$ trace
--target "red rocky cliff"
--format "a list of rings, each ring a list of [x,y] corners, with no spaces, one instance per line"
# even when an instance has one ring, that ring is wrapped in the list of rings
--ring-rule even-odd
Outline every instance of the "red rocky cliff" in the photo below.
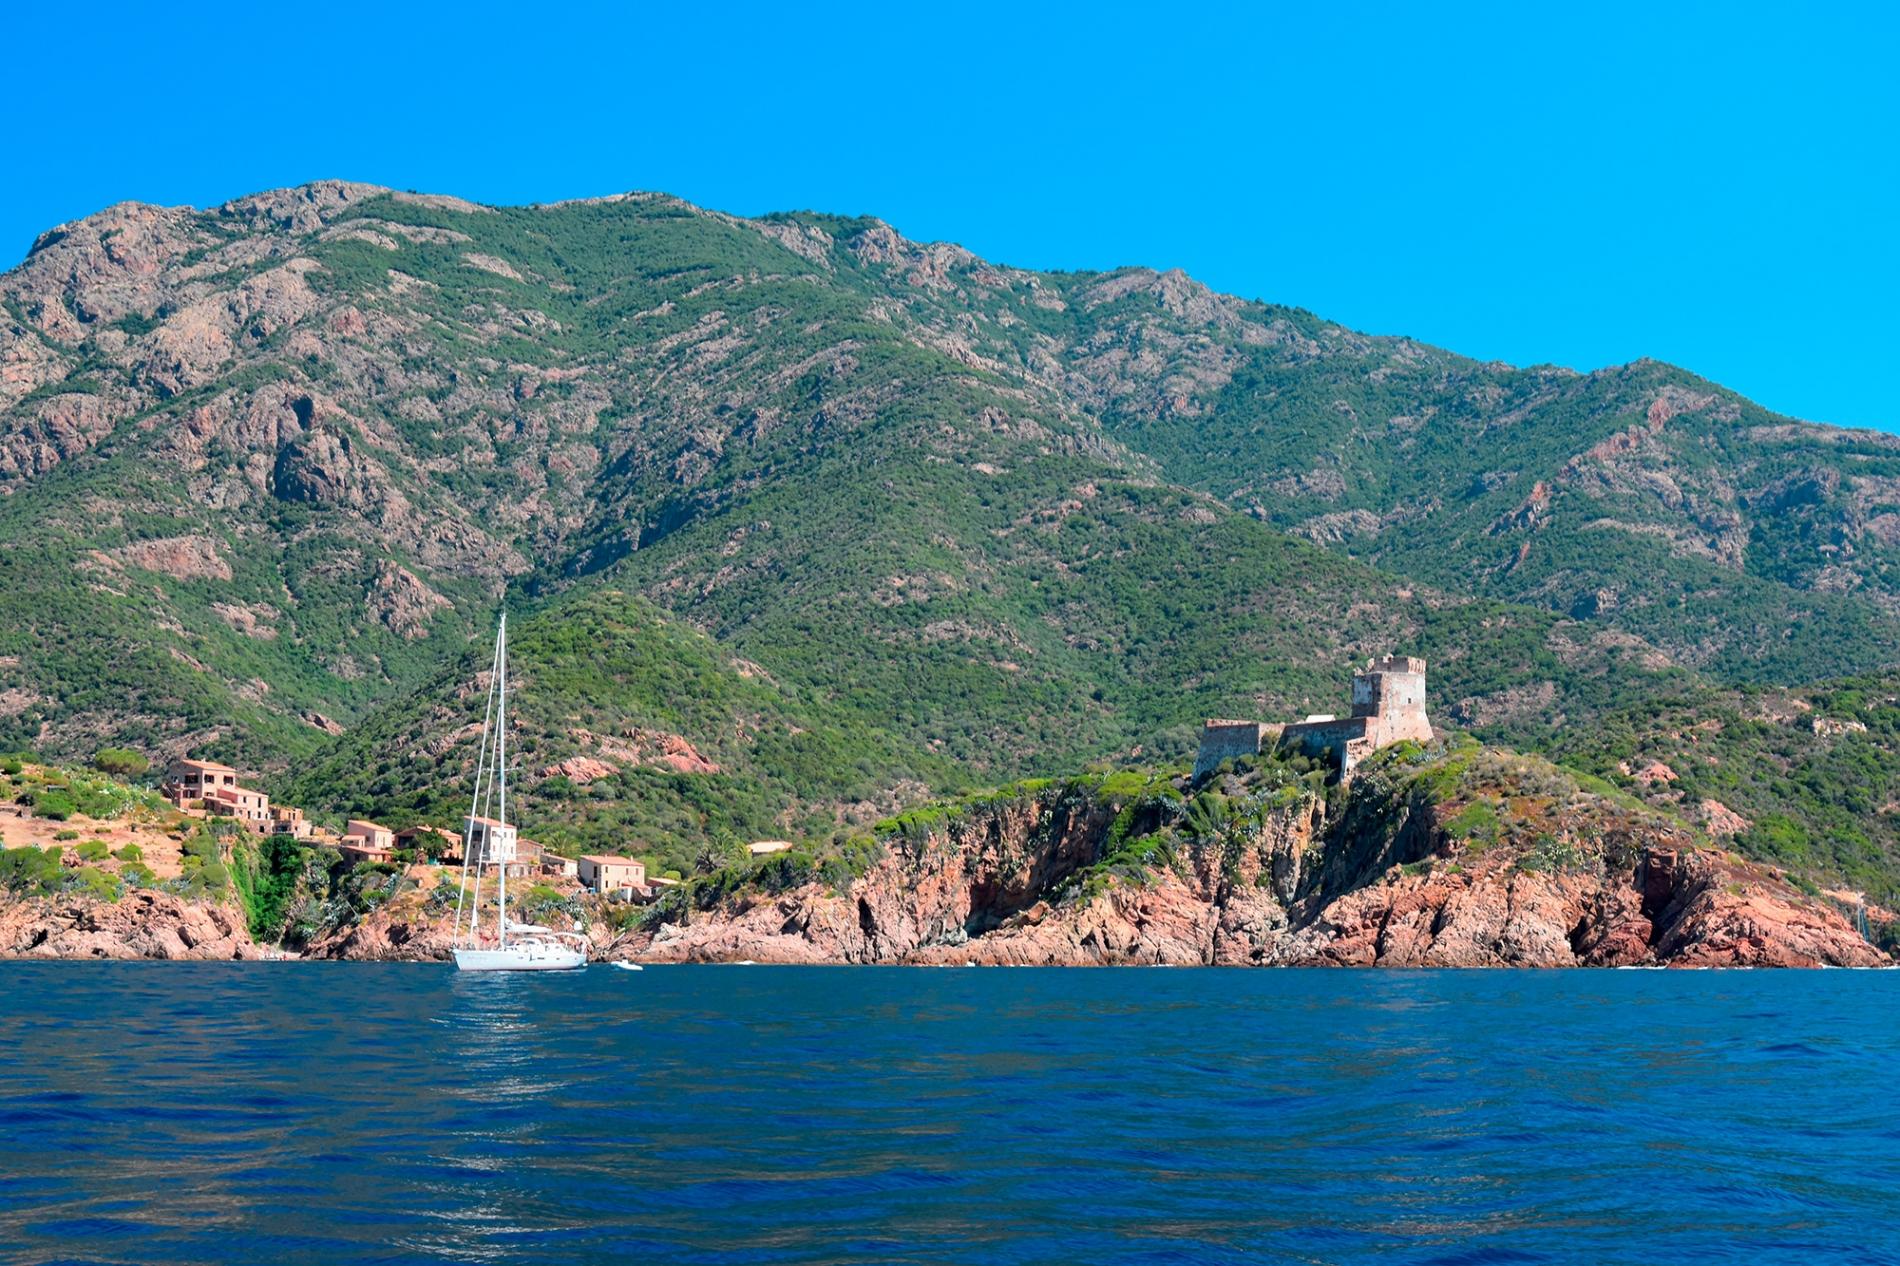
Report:
[[[1877,966],[1889,961],[1830,904],[1806,896],[1778,874],[1703,844],[1685,824],[1586,790],[1545,762],[1480,748],[1391,757],[1329,797],[1282,774],[1251,772],[1195,789],[1163,784],[1120,796],[1072,783],[888,835],[881,856],[847,883],[802,877],[789,862],[759,868],[755,882],[701,910],[683,900],[615,951],[651,960],[901,963],[1474,966]]]

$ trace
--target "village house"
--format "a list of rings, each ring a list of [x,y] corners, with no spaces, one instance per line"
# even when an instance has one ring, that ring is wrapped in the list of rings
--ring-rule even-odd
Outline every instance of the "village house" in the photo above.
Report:
[[[1390,655],[1370,661],[1352,677],[1351,716],[1315,715],[1283,726],[1260,722],[1211,719],[1205,722],[1193,775],[1198,779],[1218,768],[1225,760],[1254,755],[1277,746],[1331,759],[1345,779],[1362,759],[1378,749],[1403,740],[1430,741],[1434,735],[1425,708],[1426,663],[1422,658]]]
[[[267,834],[273,829],[270,801],[265,793],[239,786],[221,787],[214,788],[203,800],[206,814],[234,818],[247,829],[259,834]]]
[[[577,859],[577,874],[583,885],[598,893],[619,893],[624,896],[645,895],[647,885],[645,864],[637,859],[619,856],[585,855]]]
[[[471,815],[465,819],[464,836],[467,842],[470,862],[477,865],[494,865],[515,862],[519,851],[518,828],[490,817]]]
[[[365,862],[380,863],[392,861],[394,849],[394,833],[384,826],[367,820],[351,819],[337,847],[345,860],[353,864]]]
[[[175,807],[182,810],[200,808],[206,815],[232,818],[254,833],[269,834],[276,830],[276,821],[267,794],[241,786],[236,769],[219,763],[178,758],[170,762],[160,786],[160,794]]]
[[[517,827],[489,817],[474,815],[465,819],[465,833],[468,841],[470,863],[479,866],[502,866],[506,876],[512,878],[526,877],[537,869],[542,846],[533,841],[520,838]]]
[[[549,852],[543,854],[538,868],[543,876],[573,878],[578,878],[578,860]]]
[[[462,838],[444,828],[422,825],[414,825],[395,832],[394,837],[396,849],[411,851],[421,857],[431,857],[442,864],[459,865],[461,861]]]
[[[300,840],[307,840],[311,838],[313,829],[312,825],[306,818],[302,810],[290,806],[276,805],[270,808],[270,834],[285,835]]]
[[[160,786],[160,794],[178,809],[188,808],[192,801],[207,801],[215,791],[221,788],[237,788],[239,780],[235,768],[217,763],[180,758],[170,762]]]

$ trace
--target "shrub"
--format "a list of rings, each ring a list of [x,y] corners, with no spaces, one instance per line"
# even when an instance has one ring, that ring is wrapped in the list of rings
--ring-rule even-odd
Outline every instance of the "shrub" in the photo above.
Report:
[[[444,874],[438,875],[436,884],[425,900],[425,908],[430,914],[438,916],[447,912],[455,907],[461,897],[462,891],[461,885]]]
[[[580,909],[577,901],[548,885],[536,883],[530,887],[520,904],[523,914],[533,921],[538,921],[551,913],[559,913],[572,918],[578,916]]]
[[[131,861],[121,868],[121,877],[129,887],[150,887],[156,883],[156,874],[141,862]]]
[[[23,770],[23,765],[20,759],[14,756],[8,756],[0,760],[0,772],[9,777],[18,776]]]
[[[0,885],[15,893],[44,892],[51,891],[60,880],[59,849],[42,850],[29,846],[0,850]]]
[[[67,829],[63,829],[55,832],[54,839],[57,841],[70,841],[79,839],[81,833],[76,830]]]
[[[181,843],[181,851],[187,863],[194,861],[200,864],[219,861],[219,852],[217,842],[212,836],[198,831]]]
[[[106,860],[110,854],[110,848],[104,840],[92,839],[83,842],[77,846],[76,851],[78,857],[84,862],[96,862]]]
[[[142,849],[135,843],[128,843],[116,852],[117,858],[123,862],[132,863],[142,862]]]
[[[72,871],[67,883],[68,887],[108,901],[116,902],[122,894],[122,885],[116,877],[93,866],[84,866]]]
[[[32,806],[35,816],[54,821],[66,821],[78,810],[71,796],[63,791],[49,790],[34,793]]]
[[[121,778],[134,778],[144,774],[150,769],[150,762],[144,755],[130,749],[107,747],[99,750],[94,757],[94,767],[104,773]]]

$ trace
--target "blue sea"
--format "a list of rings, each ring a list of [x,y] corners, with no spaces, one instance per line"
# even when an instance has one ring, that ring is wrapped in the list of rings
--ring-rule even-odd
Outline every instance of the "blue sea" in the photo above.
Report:
[[[437,965],[0,963],[0,1259],[10,1262],[213,1263],[1445,1263],[1900,1262],[1900,972],[1458,972],[662,967],[555,975],[467,977]]]

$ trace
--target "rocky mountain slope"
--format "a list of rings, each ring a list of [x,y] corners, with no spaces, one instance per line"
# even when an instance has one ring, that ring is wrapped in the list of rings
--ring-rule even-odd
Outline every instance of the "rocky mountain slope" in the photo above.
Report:
[[[616,851],[634,842],[656,870],[691,870],[701,857],[722,858],[742,841],[787,836],[825,838],[841,827],[870,825],[937,785],[958,781],[956,765],[894,732],[867,726],[850,710],[787,685],[635,596],[592,588],[510,628],[513,804],[538,841],[570,853]],[[420,684],[409,697],[372,715],[286,783],[291,802],[375,818],[397,828],[415,821],[455,824],[467,810],[488,687],[487,644]]]
[[[854,868],[829,870],[817,859],[785,858],[697,883],[654,912],[623,950],[648,959],[880,963],[1481,966],[1875,966],[1889,961],[1837,908],[1790,885],[1784,875],[1702,845],[1685,826],[1536,759],[1469,744],[1428,751],[1408,743],[1376,756],[1347,789],[1327,792],[1298,765],[1269,760],[1196,788],[1180,778],[1115,777],[1021,788],[954,814],[919,815],[898,824]]]
[[[323,181],[202,211],[125,204],[47,232],[0,286],[0,744],[84,757],[102,742],[228,758],[338,809],[427,813],[457,776],[457,693],[500,604],[543,620],[540,714],[523,714],[548,761],[521,776],[534,827],[556,833],[587,816],[664,837],[849,823],[897,799],[1106,757],[1185,753],[1201,714],[1293,715],[1336,707],[1353,659],[1395,648],[1428,656],[1437,714],[1489,737],[1550,746],[1585,720],[1719,682],[1791,684],[1895,663],[1889,536],[1895,453],[1886,437],[1794,424],[1671,367],[1645,363],[1590,375],[1482,364],[1405,339],[1365,337],[1299,310],[1221,296],[1175,272],[1033,273],[902,237],[880,221],[804,214],[740,220],[655,194],[514,209]],[[683,655],[692,630],[707,637],[671,724],[655,683],[596,692],[577,667],[640,636]],[[722,770],[620,783],[649,742],[682,744]],[[570,618],[600,635],[586,645],[554,634]]]
[[[1747,855],[1862,892],[1886,905],[1900,904],[1900,679],[1884,673],[1800,688],[1757,686],[1700,687],[1609,713],[1558,738],[1551,754],[1572,767],[1600,775],[1649,803],[1700,824],[1711,836]]]

